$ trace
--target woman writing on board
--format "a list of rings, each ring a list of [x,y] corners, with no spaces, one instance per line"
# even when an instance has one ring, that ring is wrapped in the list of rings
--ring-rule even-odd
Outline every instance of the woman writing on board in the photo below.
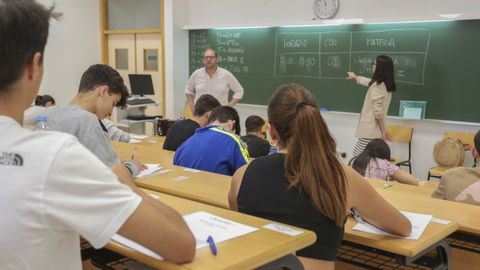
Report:
[[[392,95],[396,88],[394,76],[394,67],[393,60],[389,57],[385,55],[380,55],[376,57],[372,70],[373,74],[371,79],[357,75],[353,72],[348,72],[347,80],[355,80],[359,84],[369,87],[367,92],[365,98],[359,121],[355,135],[358,139],[353,152],[354,157],[362,153],[368,142],[379,137],[388,141],[392,138],[386,129],[385,121]]]

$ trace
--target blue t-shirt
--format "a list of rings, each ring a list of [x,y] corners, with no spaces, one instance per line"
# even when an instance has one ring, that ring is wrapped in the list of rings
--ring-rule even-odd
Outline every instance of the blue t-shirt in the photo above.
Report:
[[[179,147],[175,153],[173,163],[175,165],[191,168],[227,175],[232,176],[238,168],[249,162],[248,150],[239,136],[228,132],[217,126],[210,125],[203,128],[197,129],[193,135]]]

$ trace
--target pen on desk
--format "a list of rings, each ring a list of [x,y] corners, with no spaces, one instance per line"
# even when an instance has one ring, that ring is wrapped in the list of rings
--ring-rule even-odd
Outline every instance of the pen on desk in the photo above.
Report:
[[[217,250],[214,240],[211,236],[208,236],[207,241],[209,245],[211,251],[213,255],[217,255]]]
[[[133,160],[135,156],[135,154],[137,147],[134,147],[131,158]]]

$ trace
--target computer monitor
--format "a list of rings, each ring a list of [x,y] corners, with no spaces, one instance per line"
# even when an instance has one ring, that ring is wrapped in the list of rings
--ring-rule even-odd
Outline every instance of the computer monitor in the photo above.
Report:
[[[132,95],[137,95],[141,96],[146,95],[154,95],[154,90],[151,75],[147,74],[128,74],[129,78]]]

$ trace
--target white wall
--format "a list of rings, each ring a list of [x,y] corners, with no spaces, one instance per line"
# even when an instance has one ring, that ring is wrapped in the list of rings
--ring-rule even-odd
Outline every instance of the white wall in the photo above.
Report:
[[[171,12],[173,19],[170,32],[166,37],[166,42],[171,42],[171,48],[166,53],[171,55],[173,63],[166,69],[172,68],[173,73],[167,75],[167,96],[173,98],[175,108],[167,110],[173,114],[166,115],[171,118],[181,116],[184,102],[183,87],[188,75],[188,62],[187,37],[188,31],[180,29],[184,26],[199,27],[272,25],[291,25],[315,23],[313,9],[313,0],[179,0],[166,0],[177,2]],[[366,22],[385,22],[440,19],[439,14],[461,13],[460,19],[480,19],[480,1],[476,0],[425,0],[421,1],[411,0],[400,1],[396,0],[340,0],[341,6],[335,19],[362,19]],[[437,121],[421,121],[394,119],[389,118],[387,123],[410,125],[414,127],[413,158],[413,168],[415,176],[426,179],[428,168],[435,166],[432,155],[434,143],[440,139],[445,131],[452,130],[471,132],[475,132],[480,128],[480,124],[471,125],[466,123],[449,123]],[[338,148],[350,154],[356,141],[353,135],[358,119],[358,114],[329,112],[323,114],[332,133],[336,137]],[[266,117],[266,107],[262,106],[239,104],[237,108],[243,121],[248,115],[257,114]],[[402,156],[406,154],[405,148],[400,145],[392,145],[392,153]],[[471,165],[472,159],[467,152],[465,166]],[[167,108],[170,106],[167,98]]]
[[[188,31],[182,30],[183,26],[187,24],[187,0],[164,0],[165,10],[165,34],[166,88],[166,110],[167,118],[171,119],[180,117],[183,113],[185,98],[184,90],[186,81],[188,77]]]
[[[75,0],[39,0],[40,3],[49,6],[55,1],[57,11],[63,12],[63,16],[57,21],[52,20],[50,28],[50,33],[46,48],[44,65],[45,71],[42,83],[40,89],[40,94],[50,94],[55,98],[58,104],[66,104],[76,95],[81,75],[90,65],[100,62],[99,6],[98,1],[94,0],[81,1]]]
[[[203,25],[208,26],[249,25],[253,24],[264,25],[275,25],[298,24],[311,22],[315,16],[313,10],[313,0],[201,0],[188,0],[188,25],[197,26]],[[460,19],[471,18],[477,18],[480,11],[480,1],[476,0],[402,0],[340,0],[340,8],[335,19],[354,19],[361,18],[368,22],[392,21],[440,19],[439,14],[463,13]]]

